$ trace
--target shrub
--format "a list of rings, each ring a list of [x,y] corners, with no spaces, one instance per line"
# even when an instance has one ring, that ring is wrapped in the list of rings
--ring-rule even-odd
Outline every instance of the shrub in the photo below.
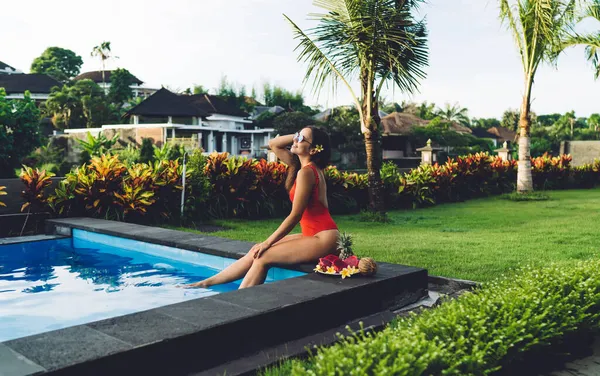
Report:
[[[24,201],[24,203],[21,208],[21,212],[27,210],[34,213],[41,212],[47,208],[48,198],[46,195],[45,191],[52,183],[51,178],[55,175],[52,173],[44,170],[34,169],[30,167],[24,166],[21,172],[20,178],[24,185],[24,189],[21,194]]]
[[[126,148],[120,149],[112,149],[111,153],[118,156],[120,161],[126,165],[126,166],[130,166],[136,163],[140,163],[140,149],[129,143]]]
[[[209,210],[212,216],[217,218],[236,217],[246,217],[258,214],[260,210],[260,204],[255,200],[259,198],[258,183],[257,172],[254,168],[256,161],[242,157],[230,157],[228,153],[224,153],[220,154],[215,152],[209,156],[205,167],[205,173],[209,178],[213,186],[213,190]]]
[[[139,162],[144,163],[149,163],[153,162],[155,158],[154,155],[154,146],[151,139],[147,138],[143,138],[140,153]]]
[[[7,195],[6,188],[5,186],[0,186],[0,196],[2,196]],[[5,203],[0,201],[0,206],[5,207],[6,207],[6,205]]]
[[[553,157],[546,152],[542,157],[532,158],[532,171],[534,187],[536,189],[564,189],[568,187],[570,171],[570,164],[573,158],[569,155],[562,155],[558,157]]]
[[[187,163],[187,169],[189,178],[186,182],[186,193],[185,210],[186,220],[205,219],[209,217],[205,209],[206,204],[209,202],[212,192],[212,184],[209,178],[205,173],[206,166],[208,158],[204,155],[200,149],[196,149],[188,158]]]
[[[502,198],[513,201],[545,201],[551,199],[548,195],[542,192],[537,192],[529,192],[525,193],[515,192],[502,196]]]
[[[291,203],[289,200],[287,191],[285,189],[285,182],[287,174],[287,167],[284,163],[270,162],[262,159],[253,165],[256,174],[260,205],[258,214],[261,216],[277,216],[286,214],[291,208]]]
[[[291,363],[292,375],[486,375],[502,369],[509,370],[531,355],[543,351],[545,362],[550,355],[546,353],[567,336],[587,331],[598,326],[600,311],[600,277],[597,272],[600,267],[600,260],[588,260],[568,267],[553,265],[540,269],[523,269],[515,275],[507,276],[486,285],[472,293],[468,293],[437,308],[404,318],[379,333],[360,333],[342,338],[341,342],[327,348],[320,348],[305,362],[296,360]],[[269,374],[278,374],[277,369],[271,369]]]

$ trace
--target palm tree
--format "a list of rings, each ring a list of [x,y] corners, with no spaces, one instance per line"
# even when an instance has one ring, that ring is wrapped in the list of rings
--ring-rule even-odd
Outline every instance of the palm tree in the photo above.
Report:
[[[381,150],[380,119],[378,108],[381,91],[385,84],[390,82],[398,86],[401,91],[411,93],[416,90],[420,80],[425,77],[424,68],[428,63],[426,29],[423,21],[417,21],[412,14],[422,0],[314,0],[314,5],[323,9],[326,13],[313,15],[319,22],[315,28],[311,29],[309,34],[300,29],[292,20],[285,16],[292,26],[298,45],[295,49],[299,51],[298,60],[308,64],[305,82],[313,78],[313,89],[318,92],[331,82],[333,90],[340,81],[349,91],[360,116],[361,128],[364,138],[367,160],[370,208],[381,213],[385,212],[380,171],[382,154]],[[360,82],[360,96],[356,94],[350,83],[357,75]]]
[[[110,42],[108,41],[103,41],[99,46],[95,46],[91,53],[92,58],[97,56],[100,57],[102,64],[102,76],[103,88],[106,92],[105,71],[105,62],[112,56]]]
[[[575,32],[571,32],[568,36],[562,43],[558,51],[560,52],[569,47],[579,45],[585,45],[586,57],[593,65],[595,72],[595,79],[600,78],[600,60],[599,56],[600,44],[600,32],[592,33],[579,34]],[[584,9],[579,19],[579,21],[590,19],[600,22],[600,0],[592,0]]]
[[[446,121],[450,122],[459,123],[469,127],[470,121],[468,115],[468,108],[461,108],[458,104],[450,105],[446,103],[445,108],[438,108],[436,112],[438,117]]]
[[[590,40],[574,39],[579,36],[573,32],[577,23],[581,18],[582,13],[581,0],[518,0],[513,4],[507,0],[500,0],[500,17],[503,23],[507,24],[515,39],[521,58],[524,71],[525,84],[520,113],[519,124],[519,155],[517,179],[517,192],[527,192],[533,190],[530,155],[530,138],[531,124],[530,111],[532,87],[537,70],[541,62],[556,63],[557,57],[565,48],[578,44],[584,44],[594,51],[600,36],[587,35]],[[593,0],[597,4],[599,0]]]

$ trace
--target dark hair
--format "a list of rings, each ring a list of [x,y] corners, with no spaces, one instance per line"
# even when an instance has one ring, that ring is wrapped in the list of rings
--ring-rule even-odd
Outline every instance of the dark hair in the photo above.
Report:
[[[322,169],[326,168],[329,164],[331,157],[331,144],[329,136],[325,131],[320,128],[313,126],[308,126],[304,128],[307,128],[311,130],[312,136],[311,144],[315,147],[318,145],[322,147],[322,151],[312,156],[311,161],[318,167]],[[285,186],[286,190],[290,191],[293,186],[297,176],[297,173],[300,168],[300,163],[299,158],[295,155],[293,155],[293,162],[288,168]]]

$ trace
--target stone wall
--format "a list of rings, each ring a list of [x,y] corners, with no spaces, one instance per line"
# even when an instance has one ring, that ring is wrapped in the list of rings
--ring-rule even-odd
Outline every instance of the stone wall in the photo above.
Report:
[[[569,154],[573,157],[572,166],[580,166],[587,163],[593,163],[595,159],[600,159],[600,141],[566,141],[561,143],[560,154]]]

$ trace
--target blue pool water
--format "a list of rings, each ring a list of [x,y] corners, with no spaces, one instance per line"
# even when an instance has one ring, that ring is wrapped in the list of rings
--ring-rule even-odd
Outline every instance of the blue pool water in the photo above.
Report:
[[[237,289],[240,281],[207,289],[181,289],[178,285],[194,282],[214,275],[235,260],[152,244],[73,229],[73,238],[24,243],[0,246],[0,342],[16,338],[149,309]],[[299,276],[305,273],[276,268],[272,268],[266,282]]]

